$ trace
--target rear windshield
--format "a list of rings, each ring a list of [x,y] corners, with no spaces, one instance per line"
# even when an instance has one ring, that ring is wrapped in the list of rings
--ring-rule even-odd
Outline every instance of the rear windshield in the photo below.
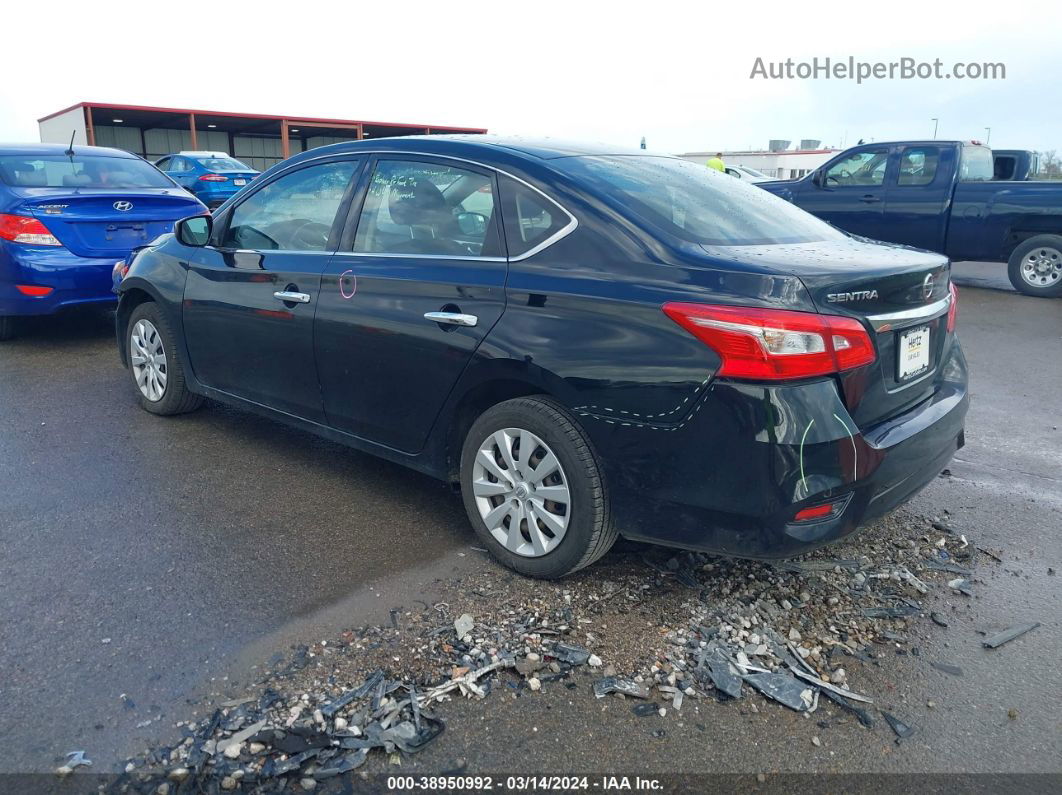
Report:
[[[551,162],[581,181],[589,183],[608,201],[619,202],[623,207],[658,229],[687,241],[707,245],[756,245],[812,242],[838,238],[844,236],[824,222],[760,188],[699,164],[677,158],[645,156],[581,156],[556,159]]]
[[[192,158],[198,163],[210,171],[251,171],[251,169],[243,163],[233,158]]]
[[[101,156],[88,156],[76,154],[72,157],[61,155],[48,155],[0,156],[0,181],[14,187],[119,189],[140,188],[171,188],[174,184],[152,165],[139,159]]]

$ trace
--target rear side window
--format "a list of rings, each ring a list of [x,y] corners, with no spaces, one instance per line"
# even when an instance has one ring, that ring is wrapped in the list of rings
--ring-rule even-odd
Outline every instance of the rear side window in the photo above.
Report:
[[[234,208],[223,242],[224,247],[256,250],[327,251],[332,224],[356,168],[356,162],[340,161],[307,167],[287,174],[257,190]]]
[[[935,177],[939,160],[939,147],[908,147],[902,152],[897,182],[898,186],[923,186],[932,183]]]
[[[401,254],[420,256],[455,257],[502,256],[495,218],[496,208],[493,178],[485,174],[438,163],[415,161],[382,160],[377,163],[360,216],[353,251],[360,253]]]
[[[0,181],[13,187],[45,187],[50,188],[73,187],[104,189],[153,188],[172,188],[173,183],[148,162],[137,158],[75,155],[70,157],[61,155],[12,155],[0,156]]]
[[[963,145],[962,152],[959,177],[960,181],[987,181],[992,180],[994,173],[994,167],[993,158],[990,150],[982,146],[976,145]]]
[[[503,200],[506,239],[509,257],[524,256],[548,241],[574,221],[569,214],[542,194],[526,185],[506,176],[501,176],[500,181]]]

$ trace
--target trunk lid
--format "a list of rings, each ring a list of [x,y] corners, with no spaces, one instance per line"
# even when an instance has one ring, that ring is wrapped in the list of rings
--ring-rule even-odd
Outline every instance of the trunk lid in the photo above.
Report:
[[[243,170],[213,170],[208,173],[218,175],[226,178],[228,184],[232,184],[238,187],[242,187],[250,183],[258,174],[258,172]],[[225,185],[225,182],[218,182],[217,185]]]
[[[848,238],[842,240],[797,244],[741,247],[744,253],[754,255],[757,265],[795,275],[805,286],[819,313],[857,318],[868,329],[877,351],[877,359],[869,366],[841,373],[840,380],[848,410],[859,427],[868,427],[904,412],[931,396],[938,387],[938,371],[945,345],[950,273],[949,261],[940,254],[894,245]]]
[[[23,189],[18,191],[23,200],[15,212],[38,218],[65,247],[78,256],[93,257],[125,256],[134,247],[146,244],[160,235],[172,231],[174,222],[185,217],[206,212],[202,204],[188,193],[174,189],[43,189]]]

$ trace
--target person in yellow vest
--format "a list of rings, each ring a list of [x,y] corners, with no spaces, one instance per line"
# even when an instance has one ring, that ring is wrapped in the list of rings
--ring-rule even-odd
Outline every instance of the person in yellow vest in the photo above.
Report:
[[[722,152],[717,152],[714,157],[710,158],[707,162],[707,167],[715,169],[721,172],[725,172],[725,165],[722,159]]]

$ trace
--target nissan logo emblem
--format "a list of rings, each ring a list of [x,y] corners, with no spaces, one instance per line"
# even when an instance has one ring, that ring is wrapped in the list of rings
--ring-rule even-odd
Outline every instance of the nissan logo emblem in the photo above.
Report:
[[[133,203],[125,200],[121,200],[114,202],[113,207],[115,210],[124,212],[133,209]]]
[[[923,281],[921,290],[923,299],[929,299],[933,293],[934,287],[934,278],[932,274],[928,274]]]

